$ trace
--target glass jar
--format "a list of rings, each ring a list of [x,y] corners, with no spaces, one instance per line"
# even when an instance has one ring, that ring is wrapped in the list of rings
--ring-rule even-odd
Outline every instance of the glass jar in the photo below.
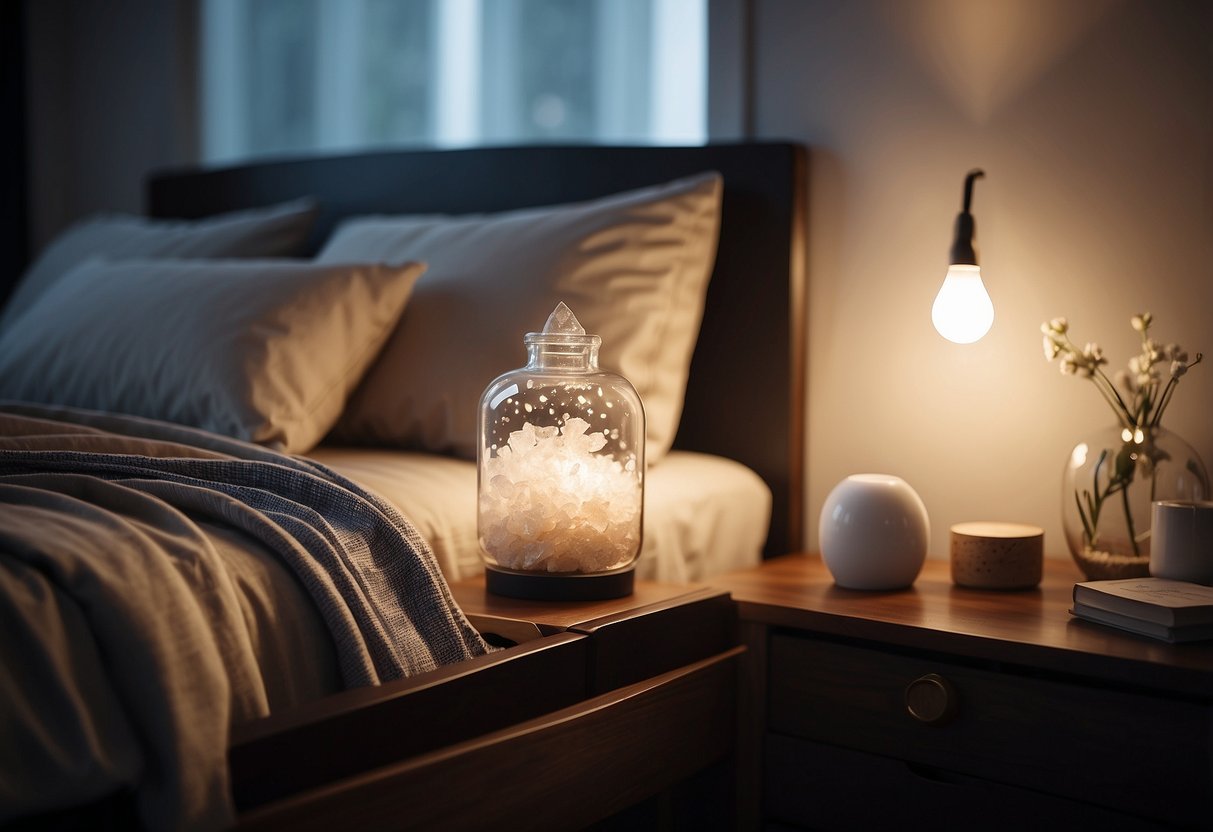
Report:
[[[586,333],[566,304],[560,303],[541,332],[525,334],[528,363],[493,380],[480,399],[478,426],[478,536],[489,592],[512,597],[579,600],[621,597],[632,592],[634,567],[642,542],[645,420],[640,397],[625,378],[598,368],[599,336]]]
[[[1118,579],[1148,576],[1151,540],[1152,502],[1168,500],[1207,500],[1210,496],[1209,476],[1197,452],[1179,436],[1161,427],[1132,429],[1117,426],[1095,431],[1075,446],[1067,460],[1063,475],[1062,499],[1063,527],[1072,557],[1088,580]]]

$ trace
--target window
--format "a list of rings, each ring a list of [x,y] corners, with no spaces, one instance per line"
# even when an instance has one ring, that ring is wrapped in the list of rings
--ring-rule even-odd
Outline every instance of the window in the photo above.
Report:
[[[700,143],[706,138],[706,0],[203,0],[203,153],[207,161],[218,162],[261,155],[393,145],[453,146],[553,141]]]

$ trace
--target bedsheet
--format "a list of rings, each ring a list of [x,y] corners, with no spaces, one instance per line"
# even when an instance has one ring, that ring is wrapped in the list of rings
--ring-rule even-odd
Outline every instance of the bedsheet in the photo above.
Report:
[[[646,472],[644,538],[637,564],[637,577],[667,582],[690,582],[759,564],[770,520],[772,498],[770,490],[756,473],[738,462],[713,455],[675,450]],[[460,580],[481,572],[476,523],[476,470],[474,462],[434,454],[374,448],[322,446],[313,449],[307,456],[375,491],[401,509],[430,544],[448,580]]]
[[[234,820],[225,760],[232,726],[338,687],[378,683],[481,654],[488,648],[456,607],[427,544],[393,506],[322,466],[210,434],[157,422],[70,410],[0,405],[0,737],[0,821],[88,802],[120,790],[133,790],[140,818],[149,828],[221,828]]]

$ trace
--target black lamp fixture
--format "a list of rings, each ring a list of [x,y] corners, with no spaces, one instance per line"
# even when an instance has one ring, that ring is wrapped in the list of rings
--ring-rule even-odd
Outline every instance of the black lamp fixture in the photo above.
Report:
[[[940,335],[952,342],[964,344],[975,342],[984,336],[992,326],[994,315],[993,304],[981,278],[975,243],[975,222],[970,210],[974,180],[985,175],[981,169],[974,169],[965,176],[962,210],[956,220],[954,241],[951,248],[949,270],[932,306],[932,322]]]

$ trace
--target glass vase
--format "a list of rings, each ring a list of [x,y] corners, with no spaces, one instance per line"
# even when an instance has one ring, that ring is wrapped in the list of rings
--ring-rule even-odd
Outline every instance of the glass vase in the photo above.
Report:
[[[1183,438],[1161,427],[1132,430],[1116,426],[1096,431],[1074,447],[1064,468],[1062,494],[1063,529],[1073,558],[1088,580],[1132,578],[1149,575],[1152,503],[1159,500],[1207,500],[1210,496],[1209,475],[1197,452]]]

